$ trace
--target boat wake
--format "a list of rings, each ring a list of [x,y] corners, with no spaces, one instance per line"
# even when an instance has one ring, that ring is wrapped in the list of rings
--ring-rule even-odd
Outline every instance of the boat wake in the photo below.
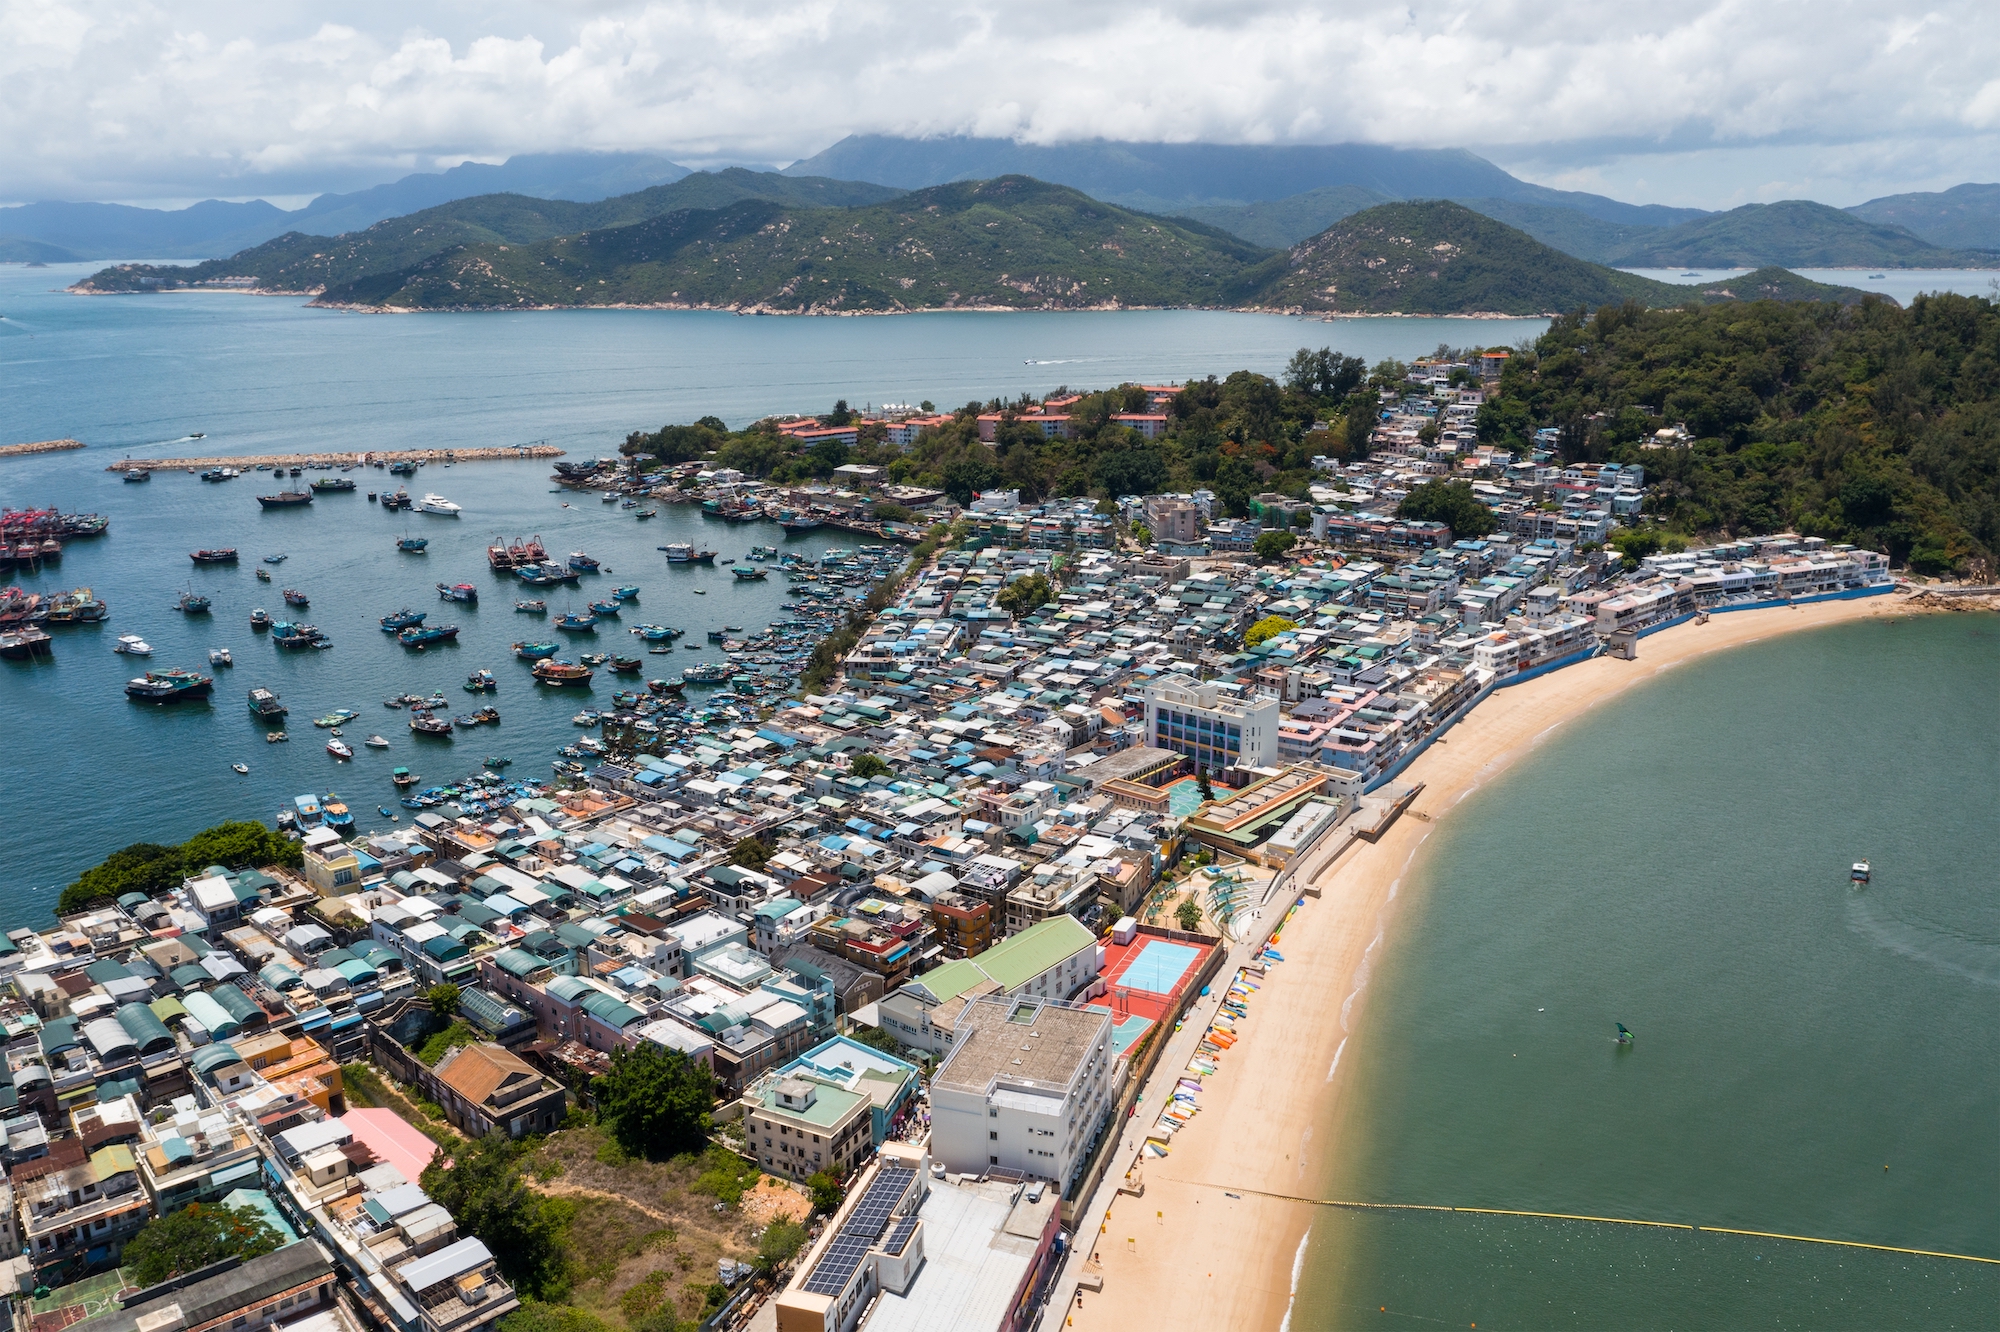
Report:
[[[1891,952],[1981,985],[2000,987],[2000,940],[1986,937],[1938,921],[1905,919],[1891,914],[1876,889],[1849,894],[1850,927],[1865,938]]]

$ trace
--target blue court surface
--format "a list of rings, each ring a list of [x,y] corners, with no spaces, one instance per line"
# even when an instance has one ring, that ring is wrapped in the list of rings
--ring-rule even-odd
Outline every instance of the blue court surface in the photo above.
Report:
[[[1149,941],[1117,979],[1116,984],[1123,987],[1158,994],[1169,994],[1199,958],[1201,950],[1192,946],[1155,939]]]

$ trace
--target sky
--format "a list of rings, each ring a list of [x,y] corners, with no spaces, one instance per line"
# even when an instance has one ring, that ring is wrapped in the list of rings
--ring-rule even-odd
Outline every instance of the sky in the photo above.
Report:
[[[472,160],[500,161],[515,153],[588,149],[657,151],[689,165],[786,165],[854,132],[1007,136],[1041,143],[1091,139],[1469,147],[1529,181],[1637,201],[1714,208],[1790,197],[1847,205],[1884,194],[2000,177],[2000,5],[1784,0],[1633,4],[1628,0],[1485,0],[1470,4],[1312,3],[1234,0],[408,0],[315,4],[298,0],[0,0],[0,203],[58,198],[156,203],[259,196],[286,204]]]

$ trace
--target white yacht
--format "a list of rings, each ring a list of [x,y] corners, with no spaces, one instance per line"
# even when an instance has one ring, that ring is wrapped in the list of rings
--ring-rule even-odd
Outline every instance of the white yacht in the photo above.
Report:
[[[461,507],[436,493],[426,493],[416,507],[418,512],[448,516],[458,516],[461,512]]]
[[[148,656],[152,655],[152,648],[138,635],[127,634],[119,637],[113,647],[114,652],[127,655]]]

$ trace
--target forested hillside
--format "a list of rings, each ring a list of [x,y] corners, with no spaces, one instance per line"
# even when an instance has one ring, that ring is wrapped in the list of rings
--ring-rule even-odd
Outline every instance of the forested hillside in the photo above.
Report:
[[[1559,318],[1529,353],[1511,357],[1499,397],[1481,410],[1481,437],[1521,448],[1537,426],[1559,427],[1565,459],[1640,461],[1659,488],[1649,505],[1653,516],[1685,534],[1795,531],[1884,549],[1920,573],[1957,570],[1990,577],[2000,540],[2000,308],[1987,299],[1940,295],[1917,298],[1907,310],[1874,298],[1853,306],[1764,302],[1659,312],[1630,305]],[[1645,449],[1640,446],[1662,424],[1684,423],[1696,440],[1690,449]]]

